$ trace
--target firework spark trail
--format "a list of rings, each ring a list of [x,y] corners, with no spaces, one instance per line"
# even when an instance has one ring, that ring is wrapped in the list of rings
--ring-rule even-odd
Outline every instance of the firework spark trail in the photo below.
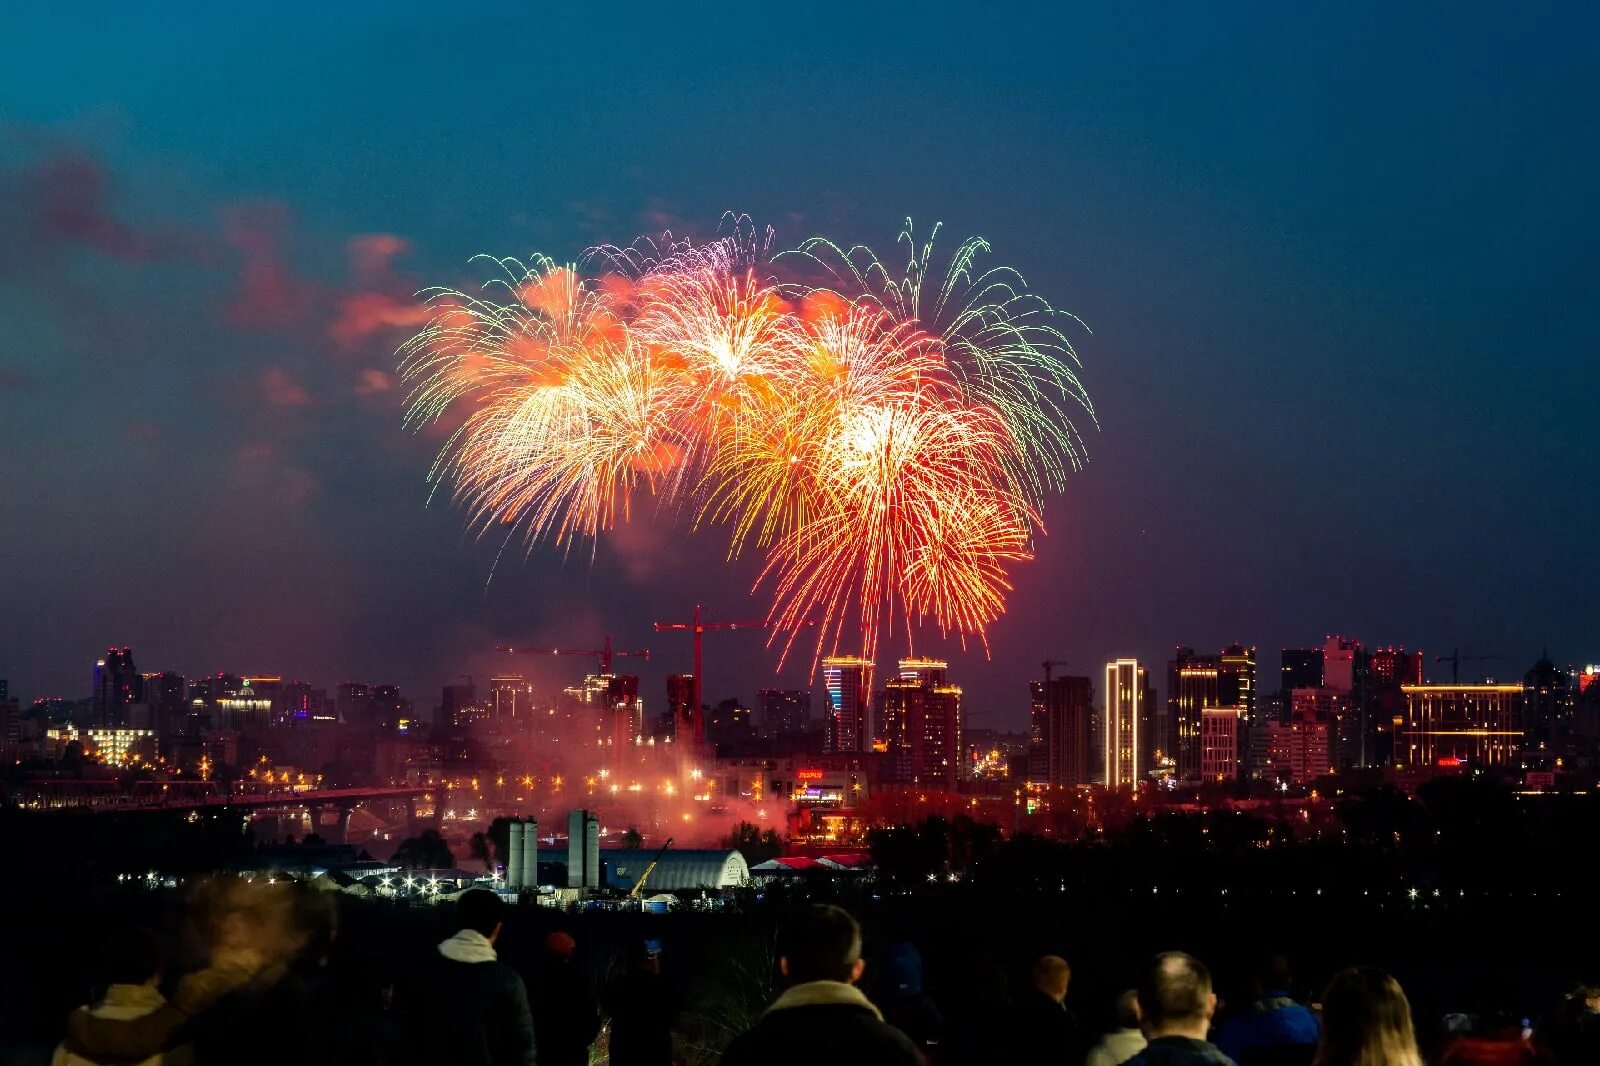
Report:
[[[435,488],[449,484],[477,529],[521,528],[528,545],[595,537],[629,518],[636,493],[691,512],[694,522],[728,526],[731,558],[752,544],[767,554],[756,588],[770,586],[773,637],[787,657],[802,627],[818,627],[813,661],[842,647],[871,659],[882,636],[903,626],[908,641],[922,623],[979,640],[1004,610],[1010,564],[1031,560],[1043,493],[1083,461],[1082,439],[1069,416],[1074,407],[1093,417],[1074,349],[1052,319],[1058,314],[1007,267],[979,271],[974,262],[989,246],[978,239],[961,244],[937,285],[929,287],[932,241],[916,246],[907,223],[908,266],[896,277],[862,245],[846,249],[818,237],[772,258],[772,234],[737,218],[727,235],[700,245],[670,236],[590,250],[591,277],[544,258],[494,260],[500,272],[478,296],[440,288],[429,292],[433,321],[402,348],[402,375],[411,387],[407,419],[414,427],[467,411],[429,474]],[[776,263],[789,256],[826,269],[828,285],[778,281]]]

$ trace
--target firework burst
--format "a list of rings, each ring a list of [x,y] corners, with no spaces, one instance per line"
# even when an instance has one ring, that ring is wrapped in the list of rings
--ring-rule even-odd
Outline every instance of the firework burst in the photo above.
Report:
[[[917,246],[907,223],[908,265],[893,275],[871,251],[814,238],[774,258],[771,235],[740,218],[722,238],[698,245],[669,236],[590,250],[588,276],[549,260],[495,260],[497,275],[476,295],[441,288],[427,293],[434,317],[401,351],[412,426],[462,416],[430,473],[435,487],[449,487],[476,527],[521,530],[530,546],[594,538],[629,518],[635,500],[646,495],[730,532],[730,557],[752,546],[766,553],[757,587],[770,589],[773,638],[788,655],[801,628],[816,625],[815,658],[844,649],[872,658],[884,633],[903,627],[908,641],[921,623],[980,640],[1004,609],[1010,565],[1031,559],[1042,495],[1083,462],[1083,441],[1070,415],[1094,416],[1059,315],[1008,268],[978,269],[986,242],[964,242],[930,288],[931,241]],[[789,257],[825,275],[826,284],[804,284],[777,276]]]

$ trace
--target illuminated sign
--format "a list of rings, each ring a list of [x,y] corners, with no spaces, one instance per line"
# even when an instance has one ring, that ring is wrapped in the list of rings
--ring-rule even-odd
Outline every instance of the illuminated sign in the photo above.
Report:
[[[820,769],[802,769],[796,771],[795,775],[797,780],[802,781],[821,781],[824,776],[824,771]]]

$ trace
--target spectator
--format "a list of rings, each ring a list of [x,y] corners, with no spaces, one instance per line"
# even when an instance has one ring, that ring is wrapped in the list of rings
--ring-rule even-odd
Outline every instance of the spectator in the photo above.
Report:
[[[1541,1042],[1558,1064],[1600,1063],[1600,987],[1580,986],[1563,998],[1559,1012],[1540,1032]]]
[[[1421,1066],[1421,1057],[1416,1043],[1409,1004],[1399,984],[1383,971],[1370,967],[1356,967],[1342,972],[1333,979],[1323,996],[1321,1040],[1314,1061],[1316,1066]]]
[[[1137,1001],[1142,1027],[1148,1039],[1146,1047],[1127,1062],[1132,1066],[1232,1066],[1232,1061],[1206,1039],[1216,1000],[1209,971],[1199,960],[1180,952],[1170,952],[1157,956],[1138,988]]]
[[[1030,986],[1019,997],[1016,1015],[1016,1051],[1019,1061],[1030,1063],[1079,1062],[1083,1055],[1076,1018],[1065,1002],[1069,990],[1071,973],[1067,961],[1053,954],[1038,958],[1030,970]]]
[[[1311,1010],[1295,1001],[1291,996],[1292,976],[1287,959],[1279,954],[1265,958],[1253,978],[1253,1001],[1219,1027],[1216,1042],[1218,1049],[1242,1066],[1307,1066],[1313,1059],[1320,1034],[1320,1024]]]
[[[99,1003],[87,1009],[94,1017],[121,1020],[144,1017],[164,1008],[168,1003],[157,989],[161,969],[160,946],[154,935],[143,929],[133,929],[114,937],[107,950],[104,972],[104,994]],[[65,1042],[55,1051],[51,1066],[90,1066],[97,1061],[71,1050]],[[157,1052],[142,1059],[140,1066],[160,1066],[189,1061],[189,1049],[181,1048],[169,1053]]]
[[[891,945],[885,954],[882,976],[878,983],[879,993],[876,1000],[886,1022],[907,1035],[930,1062],[937,1058],[943,1029],[943,1019],[932,999],[924,992],[922,959],[915,946],[904,941]]]
[[[606,990],[603,1003],[611,1021],[609,1061],[612,1066],[668,1066],[672,1061],[672,1030],[678,1011],[675,990],[661,975],[659,943],[653,941],[636,941],[630,948],[625,971],[611,981]]]
[[[1147,1042],[1140,1026],[1137,991],[1129,989],[1118,997],[1115,1012],[1116,1029],[1105,1035],[1099,1043],[1089,1051],[1084,1066],[1118,1066],[1130,1059],[1145,1047]]]
[[[595,1001],[587,980],[574,963],[575,941],[565,932],[553,932],[545,939],[544,952],[532,1000],[533,1016],[538,1058],[541,1066],[587,1066],[590,1047],[599,1033],[600,1021]]]
[[[854,986],[864,971],[860,925],[845,911],[834,906],[819,905],[806,908],[786,930],[779,944],[779,970],[789,985],[753,1027],[733,1040],[721,1059],[723,1066],[808,1066],[818,1062],[838,1066],[919,1066],[922,1058],[910,1038],[885,1022],[877,1008]]]
[[[463,893],[456,904],[459,931],[436,946],[437,954],[423,965],[420,978],[400,1003],[411,1037],[404,1054],[421,1064],[451,1063],[455,1066],[532,1066],[536,1061],[534,1031],[525,985],[519,974],[498,960],[495,944],[501,934],[504,905],[496,894],[479,888]]]

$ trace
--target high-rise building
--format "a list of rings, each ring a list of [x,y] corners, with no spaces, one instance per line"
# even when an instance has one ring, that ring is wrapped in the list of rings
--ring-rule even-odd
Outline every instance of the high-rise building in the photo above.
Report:
[[[490,677],[489,708],[493,718],[504,726],[529,723],[534,715],[534,687],[523,674]]]
[[[762,731],[767,737],[780,737],[793,736],[804,732],[809,723],[810,705],[810,693],[801,690],[761,689],[757,694],[759,724]]]
[[[1523,724],[1529,747],[1549,749],[1570,733],[1576,709],[1575,689],[1570,672],[1556,666],[1545,653],[1523,676]]]
[[[1148,728],[1150,694],[1146,670],[1134,658],[1109,661],[1105,667],[1104,784],[1110,790],[1135,789],[1145,773],[1148,741],[1140,738],[1141,727]]]
[[[1306,785],[1327,774],[1331,764],[1329,744],[1330,724],[1314,707],[1302,709],[1299,713],[1292,712],[1288,722],[1267,722],[1262,728],[1265,738],[1265,760],[1268,776],[1276,780],[1298,785]]]
[[[475,717],[478,710],[475,687],[470,680],[462,684],[447,685],[443,687],[439,721],[435,726],[457,729],[465,727]]]
[[[1168,665],[1167,732],[1155,738],[1165,749],[1152,742],[1151,752],[1162,751],[1174,758],[1176,778],[1180,781],[1191,781],[1200,777],[1200,748],[1199,735],[1202,710],[1222,705],[1219,683],[1222,667],[1220,656],[1197,655],[1192,648],[1179,646]]]
[[[901,659],[899,676],[884,685],[884,728],[890,778],[903,783],[953,790],[960,776],[962,727],[961,689],[946,682],[947,664],[941,661]]]
[[[869,721],[872,661],[857,657],[826,657],[821,662],[825,689],[826,713],[824,746],[827,753],[870,751]]]
[[[403,698],[397,686],[389,685],[373,686],[370,699],[372,723],[381,730],[388,732],[409,732],[410,724],[414,716],[411,701]]]
[[[1095,754],[1091,746],[1092,683],[1088,677],[1063,676],[1030,683],[1032,695],[1028,760],[1028,780],[1032,783],[1056,786],[1092,784],[1094,774]]]
[[[608,746],[612,748],[612,759],[615,767],[621,769],[629,760],[629,750],[643,733],[643,706],[638,694],[639,678],[634,675],[606,675],[605,707],[609,722]]]
[[[144,702],[143,677],[136,669],[130,647],[109,648],[104,658],[97,661],[93,674],[93,715],[98,725],[117,726],[127,724],[128,707]]]
[[[1483,768],[1509,766],[1519,755],[1523,742],[1521,715],[1523,688],[1521,684],[1451,684],[1403,685],[1406,711],[1396,739],[1396,763],[1408,767],[1472,765]]]
[[[1374,649],[1370,654],[1370,676],[1374,687],[1398,687],[1406,684],[1419,685],[1424,683],[1424,657],[1422,651],[1408,652],[1403,646]]]
[[[1334,734],[1331,739],[1336,767],[1341,770],[1371,765],[1374,760],[1374,707],[1370,677],[1371,656],[1358,641],[1340,636],[1329,636],[1323,648],[1323,687],[1348,694],[1349,709],[1346,716],[1334,724]]]
[[[1246,735],[1244,722],[1246,713],[1243,707],[1203,708],[1201,713],[1200,734],[1200,775],[1202,781],[1217,782],[1238,779],[1241,775],[1241,737]]]
[[[1314,761],[1306,763],[1305,773],[1318,776],[1334,770],[1345,772],[1355,767],[1359,752],[1358,717],[1355,713],[1350,692],[1323,686],[1296,688],[1291,694],[1291,723],[1322,723],[1326,737],[1325,745],[1329,762],[1325,765],[1315,765]]]
[[[693,705],[695,687],[693,674],[670,674],[666,681],[668,710],[672,723],[672,735],[678,744],[693,744],[697,717]]]
[[[370,721],[372,712],[370,687],[366,684],[354,682],[343,682],[337,685],[335,697],[337,714],[340,721],[347,724],[366,724]]]
[[[1223,649],[1218,657],[1218,706],[1226,708],[1237,708],[1243,712],[1245,724],[1253,723],[1257,718],[1257,676],[1256,647],[1235,643]]]
[[[1282,649],[1281,656],[1278,719],[1287,724],[1291,709],[1291,694],[1294,689],[1320,687],[1323,683],[1323,653],[1321,648],[1313,649]]]

